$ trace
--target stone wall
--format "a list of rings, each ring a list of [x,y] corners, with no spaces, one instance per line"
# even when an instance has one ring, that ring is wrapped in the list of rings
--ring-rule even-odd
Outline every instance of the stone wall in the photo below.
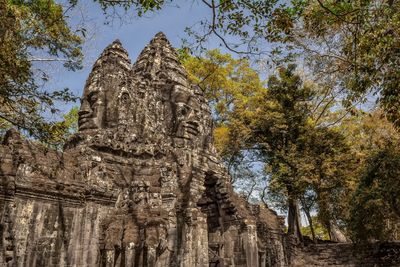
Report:
[[[372,245],[362,250],[356,250],[352,243],[329,243],[325,244],[309,245],[298,249],[295,256],[292,260],[291,266],[296,267],[301,267],[305,266],[310,267],[335,266],[346,267],[396,267],[400,266],[400,243],[379,244]]]

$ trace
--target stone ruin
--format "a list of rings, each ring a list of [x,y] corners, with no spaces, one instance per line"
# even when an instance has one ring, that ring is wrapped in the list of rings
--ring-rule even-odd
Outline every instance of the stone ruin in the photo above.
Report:
[[[79,130],[66,144],[63,152],[56,151],[34,142],[25,140],[14,130],[8,131],[0,148],[0,266],[122,266],[145,267],[241,267],[324,266],[307,264],[306,254],[298,254],[298,264],[290,261],[293,251],[284,233],[284,221],[266,206],[251,205],[234,193],[226,170],[217,158],[212,137],[212,117],[206,101],[200,90],[188,82],[186,72],[180,64],[176,53],[163,34],[159,32],[132,65],[127,53],[118,40],[107,47],[96,62],[86,82],[79,113]]]
[[[127,53],[118,40],[107,47],[95,63],[86,83],[79,113],[79,131],[67,142],[63,153],[46,148],[39,144],[22,139],[16,131],[7,132],[0,150],[0,203],[1,213],[0,266],[6,266],[164,266],[266,266],[284,266],[285,258],[282,240],[283,222],[274,212],[264,207],[251,206],[233,192],[227,172],[217,158],[212,138],[212,117],[206,101],[200,90],[188,82],[186,72],[178,61],[177,55],[163,34],[159,33],[142,52],[135,63],[131,64]]]

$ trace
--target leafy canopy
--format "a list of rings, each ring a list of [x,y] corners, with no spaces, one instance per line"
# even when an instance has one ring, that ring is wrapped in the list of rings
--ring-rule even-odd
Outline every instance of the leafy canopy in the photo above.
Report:
[[[50,92],[43,90],[42,85],[48,78],[45,72],[35,67],[37,62],[46,61],[60,61],[68,70],[75,70],[80,68],[82,59],[81,46],[82,38],[72,31],[66,21],[64,11],[61,5],[51,0],[20,1],[14,0],[2,0],[0,4],[0,118],[5,121],[33,136],[45,141],[52,139],[52,133],[59,131],[58,125],[44,118],[44,113],[51,114],[57,112],[57,101],[70,101],[75,99],[68,89],[56,90]]]
[[[324,79],[331,76],[338,90],[347,92],[348,96],[346,104],[350,106],[355,100],[362,101],[371,98],[371,94],[375,94],[378,102],[391,121],[400,126],[400,112],[399,83],[400,72],[398,67],[400,63],[400,54],[398,50],[400,43],[400,1],[372,0],[357,0],[353,1],[339,0],[319,1],[292,1],[292,5],[280,7],[275,21],[271,25],[277,33],[277,41],[287,44],[286,48],[293,48],[300,54],[304,55],[304,60],[309,64],[312,73]]]

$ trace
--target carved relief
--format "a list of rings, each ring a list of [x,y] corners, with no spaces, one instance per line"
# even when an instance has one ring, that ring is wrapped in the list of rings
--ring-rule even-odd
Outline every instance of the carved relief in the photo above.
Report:
[[[224,168],[218,161],[212,142],[212,118],[204,96],[188,82],[185,71],[178,61],[178,57],[164,35],[159,33],[143,51],[133,66],[126,52],[118,40],[105,49],[94,65],[85,86],[79,112],[79,131],[67,142],[64,153],[42,149],[26,141],[6,138],[7,142],[0,146],[0,162],[0,177],[4,182],[0,183],[0,207],[7,212],[0,219],[0,265],[17,260],[19,265],[40,266],[123,266],[146,267],[200,267],[229,265],[238,267],[259,266],[257,244],[272,244],[267,242],[257,242],[258,237],[255,231],[250,231],[257,221],[245,204],[235,196]],[[18,238],[9,237],[12,232],[18,233]],[[275,232],[279,233],[279,226],[274,226]],[[33,166],[42,172],[32,171]],[[7,244],[7,249],[2,248],[1,244]],[[276,242],[272,246],[278,246],[283,244]],[[13,251],[14,247],[22,249]]]
[[[85,90],[84,95],[81,102],[81,106],[79,112],[78,111],[79,118],[78,122],[79,126],[79,130],[82,131],[89,129],[97,129],[102,128],[104,124],[105,108],[105,95],[103,91],[98,88],[94,88],[89,86]]]

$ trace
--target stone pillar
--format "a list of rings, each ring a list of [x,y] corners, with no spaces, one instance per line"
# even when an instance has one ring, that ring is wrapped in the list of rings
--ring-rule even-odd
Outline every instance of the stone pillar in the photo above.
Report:
[[[182,228],[182,240],[180,245],[181,251],[180,256],[179,262],[180,260],[179,266],[182,267],[192,266],[197,267],[209,267],[208,246],[208,239],[207,222],[205,216],[195,218],[197,219],[189,225],[185,222],[183,223]]]
[[[245,232],[241,234],[241,235],[243,239],[243,243],[245,250],[247,266],[259,266],[258,263],[258,256],[257,237],[256,226],[252,224],[249,224]]]

